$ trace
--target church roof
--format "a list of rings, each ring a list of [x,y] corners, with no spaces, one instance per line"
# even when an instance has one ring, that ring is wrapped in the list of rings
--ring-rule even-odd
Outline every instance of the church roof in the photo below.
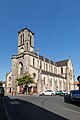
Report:
[[[41,73],[44,74],[53,76],[58,77],[65,79],[66,78],[58,74],[49,72],[47,71],[42,70]]]
[[[26,30],[27,30],[33,34],[34,36],[34,32],[31,31],[31,30],[26,27],[21,30],[17,32],[19,33],[23,31]]]
[[[67,60],[64,60],[56,62],[56,63],[58,66],[58,67],[62,66],[66,66],[68,61],[69,61],[69,59],[65,59]]]

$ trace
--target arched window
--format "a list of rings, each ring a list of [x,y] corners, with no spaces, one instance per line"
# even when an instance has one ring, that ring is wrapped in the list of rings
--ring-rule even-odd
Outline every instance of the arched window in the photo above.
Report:
[[[9,76],[9,83],[11,80],[11,76]]]
[[[33,74],[33,78],[36,78],[36,74],[34,72]]]
[[[22,62],[19,62],[19,75],[22,75],[23,73],[23,66]]]
[[[21,34],[21,43],[19,44],[23,45],[24,43],[24,34]]]
[[[20,50],[22,54],[23,51],[24,53],[24,48],[22,46]]]

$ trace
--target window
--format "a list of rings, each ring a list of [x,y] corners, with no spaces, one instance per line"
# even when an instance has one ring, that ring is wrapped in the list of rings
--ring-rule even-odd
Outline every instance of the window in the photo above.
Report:
[[[31,35],[30,37],[30,47],[31,45]]]
[[[33,57],[33,66],[35,66],[35,59]]]
[[[22,44],[22,33],[21,35],[21,46]]]
[[[44,86],[45,84],[45,76],[44,78]]]
[[[19,75],[22,75],[23,73],[23,65],[21,61],[19,64]]]
[[[21,43],[19,44],[23,45],[24,43],[24,34],[21,34]]]
[[[50,86],[52,86],[52,77],[50,81]]]
[[[24,33],[23,35],[23,45],[24,43]]]
[[[11,81],[11,77],[9,75],[9,83]]]
[[[42,61],[40,61],[40,68],[42,68]]]
[[[23,66],[21,66],[20,75],[24,74],[23,73]]]
[[[23,51],[24,53],[24,48],[22,46],[20,50],[22,54]]]
[[[27,44],[27,52],[28,50],[28,42]]]
[[[63,73],[63,68],[61,66],[61,73]]]
[[[36,74],[34,72],[33,74],[33,78],[36,78]]]

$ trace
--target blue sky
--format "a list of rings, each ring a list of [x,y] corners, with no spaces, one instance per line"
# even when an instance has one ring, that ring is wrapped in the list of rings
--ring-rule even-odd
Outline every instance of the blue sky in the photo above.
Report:
[[[0,80],[4,80],[3,81],[6,79],[5,74],[6,76],[6,72],[8,72],[11,70],[11,66],[12,62],[11,59],[12,55],[17,54],[17,44],[18,46],[17,32],[23,28],[27,26],[29,29],[35,33],[35,53],[37,48],[41,49],[40,50],[40,54],[54,61],[58,61],[66,59],[71,58],[74,66],[74,70],[75,76],[76,78],[80,73],[80,0],[0,0]]]

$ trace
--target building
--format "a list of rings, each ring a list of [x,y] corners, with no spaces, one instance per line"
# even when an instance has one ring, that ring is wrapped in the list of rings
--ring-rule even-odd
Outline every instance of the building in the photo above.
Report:
[[[6,91],[7,93],[11,93],[11,81],[12,75],[12,71],[10,71],[10,72],[6,74]]]
[[[35,83],[30,86],[33,89],[30,89],[34,92],[40,93],[41,91],[45,91],[47,89],[51,89],[56,91],[58,90],[62,90],[66,89],[68,92],[72,89],[74,89],[74,70],[72,62],[70,59],[60,61],[56,62],[53,61],[39,54],[39,50],[37,50],[36,54],[34,51],[34,33],[30,30],[27,28],[25,28],[18,32],[18,51],[17,55],[12,55],[12,68],[11,72],[7,75],[7,85],[11,85],[9,86],[11,87],[7,86],[8,91],[12,91],[16,90],[17,92],[21,92],[24,86],[18,86],[17,83],[17,78],[19,78],[23,73],[27,72],[31,74],[31,75],[34,79]]]

